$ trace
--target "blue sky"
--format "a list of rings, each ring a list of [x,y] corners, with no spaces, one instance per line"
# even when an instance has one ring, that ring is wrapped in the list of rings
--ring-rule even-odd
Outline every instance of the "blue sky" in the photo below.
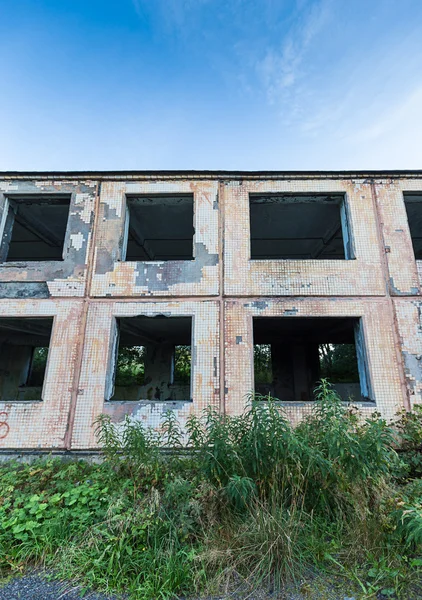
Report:
[[[102,0],[0,0],[0,170],[181,169],[301,170],[422,168],[422,0]]]

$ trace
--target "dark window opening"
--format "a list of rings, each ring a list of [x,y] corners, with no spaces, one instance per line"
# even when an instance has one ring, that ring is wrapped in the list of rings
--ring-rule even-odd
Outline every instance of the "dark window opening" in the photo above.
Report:
[[[344,196],[340,194],[334,195],[304,195],[279,194],[275,195],[250,195],[250,221],[251,259],[297,259],[301,260],[314,259],[334,259],[339,260],[353,258],[348,230],[346,205]]]
[[[368,370],[364,344],[361,319],[346,317],[275,317],[261,318],[253,318],[254,344],[254,364],[255,394],[264,396],[270,394],[281,401],[313,401],[313,391],[320,378],[327,378],[332,384],[343,400],[371,401]]]
[[[412,242],[415,258],[417,260],[422,260],[422,193],[417,194],[406,194],[404,197],[408,221]]]
[[[153,317],[137,316],[116,319],[113,325],[111,356],[112,361],[109,371],[106,386],[106,400],[191,400],[191,351],[192,317],[167,317],[161,316]]]
[[[5,401],[28,400],[41,400],[52,328],[53,318],[45,318],[9,317],[0,319],[0,400]]]
[[[154,261],[193,260],[194,215],[193,204],[193,195],[173,196],[160,196],[147,197],[127,197],[126,234],[126,254],[124,260],[129,261]]]
[[[26,197],[24,198],[8,199],[8,210],[3,230],[3,235],[0,250],[0,258],[2,262],[19,261],[58,261],[63,260],[63,252],[69,211],[70,199],[61,197],[55,198]]]

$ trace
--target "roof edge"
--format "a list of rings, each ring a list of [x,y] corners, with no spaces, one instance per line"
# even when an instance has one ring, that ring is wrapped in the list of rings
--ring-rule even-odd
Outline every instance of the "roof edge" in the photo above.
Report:
[[[246,179],[386,179],[407,179],[422,178],[422,169],[418,170],[362,170],[320,171],[251,171],[207,170],[150,170],[84,171],[0,171],[0,179],[81,179],[85,178],[99,180],[180,179],[221,179],[225,180]]]

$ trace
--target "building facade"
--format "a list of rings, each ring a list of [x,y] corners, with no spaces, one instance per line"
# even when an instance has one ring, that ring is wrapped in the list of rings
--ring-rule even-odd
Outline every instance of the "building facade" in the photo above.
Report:
[[[241,413],[254,389],[278,397],[290,418],[296,422],[311,409],[313,386],[321,374],[321,348],[352,347],[356,358],[358,378],[336,384],[345,401],[350,397],[365,415],[377,410],[388,420],[400,409],[422,402],[422,330],[421,313],[422,243],[422,172],[185,172],[1,173],[0,183],[0,448],[7,450],[91,450],[97,447],[94,421],[103,412],[118,422],[128,415],[156,427],[165,411],[174,410],[182,423],[192,412],[199,414],[208,407],[231,414]],[[121,350],[146,348],[142,379],[127,387],[115,379]],[[190,347],[191,367],[189,380],[177,381],[175,374],[175,347]],[[260,347],[271,364],[271,376],[258,383],[256,349]]]

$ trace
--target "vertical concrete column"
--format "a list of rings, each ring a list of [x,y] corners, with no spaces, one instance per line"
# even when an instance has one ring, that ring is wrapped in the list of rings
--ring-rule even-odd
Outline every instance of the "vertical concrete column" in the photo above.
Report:
[[[0,233],[1,237],[0,244],[0,262],[6,261],[9,250],[15,218],[15,207],[11,205],[8,199],[4,199],[4,204],[3,208],[4,212],[2,216],[2,221],[4,224]]]
[[[172,382],[173,376],[174,354],[174,345],[167,343],[159,344],[148,344],[146,351],[145,370],[145,384],[151,392],[151,399],[164,400],[168,398],[169,394],[169,388]]]
[[[271,358],[273,382],[272,381],[273,394],[275,398],[285,401],[294,401],[294,387],[293,370],[292,353],[290,345],[284,344],[273,344],[271,346]]]
[[[0,353],[0,363],[2,366],[0,370],[0,399],[4,401],[10,400],[14,400],[18,398],[19,386],[24,385],[27,380],[31,363],[32,354],[33,350],[32,346],[20,345],[14,345],[5,343],[1,346]]]
[[[319,345],[316,343],[312,343],[307,346],[307,359],[309,376],[310,388],[311,394],[320,378],[320,368],[319,349]],[[310,399],[313,399],[312,395]]]
[[[301,343],[289,344],[271,344],[271,351],[272,368],[273,380],[273,394],[275,398],[285,401],[307,401],[313,399],[312,394],[313,389],[319,378],[319,364],[318,345]]]
[[[292,347],[293,371],[294,383],[294,391],[295,401],[306,401],[310,400],[310,389],[308,372],[307,347],[303,344],[293,344]]]

